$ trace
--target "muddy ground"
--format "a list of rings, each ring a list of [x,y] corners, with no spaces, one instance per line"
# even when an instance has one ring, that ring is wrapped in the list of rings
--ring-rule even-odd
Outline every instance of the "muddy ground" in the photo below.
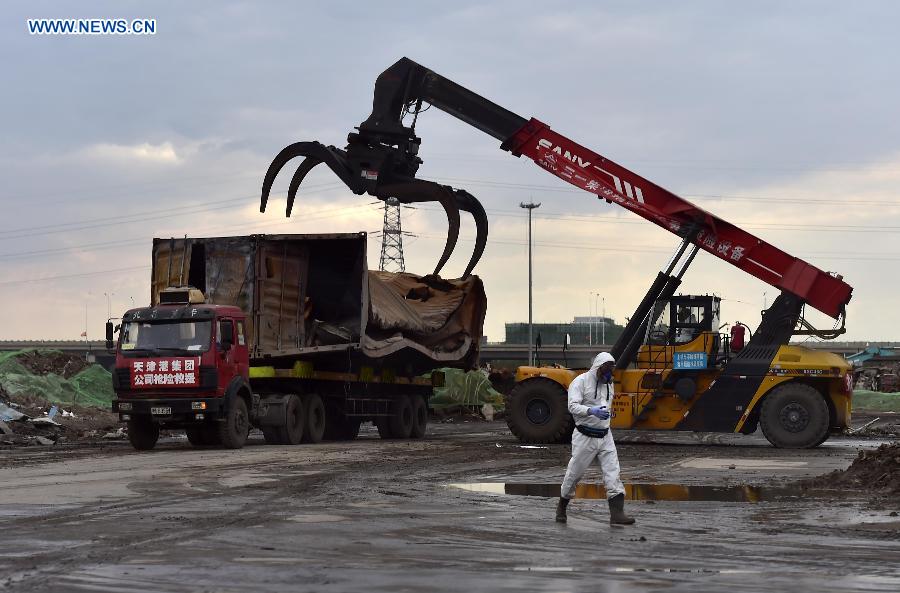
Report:
[[[0,452],[0,590],[31,591],[461,591],[892,591],[900,591],[900,500],[863,489],[827,492],[794,488],[795,482],[849,466],[860,450],[874,450],[883,440],[840,437],[810,451],[777,450],[759,436],[619,432],[620,459],[632,499],[626,507],[638,520],[634,527],[610,527],[605,502],[594,498],[573,501],[568,525],[555,524],[553,498],[505,494],[511,492],[551,494],[563,475],[569,447],[524,448],[510,436],[503,422],[431,425],[429,437],[421,441],[381,441],[369,426],[355,442],[297,446],[267,446],[257,437],[241,451],[194,450],[182,439],[167,439],[155,452],[137,453],[118,442],[30,447]],[[450,486],[477,483],[481,493]]]

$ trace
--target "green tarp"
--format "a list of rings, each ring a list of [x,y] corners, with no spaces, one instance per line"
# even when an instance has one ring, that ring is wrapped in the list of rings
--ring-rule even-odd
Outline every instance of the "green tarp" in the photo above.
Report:
[[[110,408],[113,395],[111,374],[101,366],[95,364],[89,366],[68,379],[52,372],[44,375],[34,374],[17,361],[17,357],[27,352],[62,354],[57,351],[39,350],[0,352],[0,388],[15,402],[17,398],[37,397],[53,403]]]
[[[480,371],[466,371],[450,368],[438,369],[444,372],[446,386],[434,389],[434,394],[429,401],[430,408],[441,409],[456,406],[479,408],[485,404],[491,404],[496,412],[504,409],[504,400],[503,395],[493,389],[487,375]]]
[[[900,413],[900,393],[887,393],[864,390],[854,390],[852,398],[852,410],[879,412],[896,412]]]

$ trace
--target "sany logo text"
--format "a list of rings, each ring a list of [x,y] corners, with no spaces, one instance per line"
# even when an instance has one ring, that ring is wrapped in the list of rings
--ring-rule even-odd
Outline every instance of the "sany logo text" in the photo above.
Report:
[[[591,165],[591,161],[586,161],[579,156],[572,153],[568,150],[563,150],[561,146],[554,146],[552,142],[546,139],[540,139],[538,142],[538,147],[547,149],[556,154],[574,163],[576,163],[583,168],[586,168]]]
[[[643,191],[638,187],[603,169],[595,164],[592,168],[602,173],[610,178],[617,191],[629,198],[644,204]],[[546,149],[552,153],[560,156],[586,169],[592,165],[591,161],[588,161],[568,150],[564,150],[561,146],[553,144],[549,139],[538,139],[538,147]],[[592,186],[590,181],[587,189],[592,192],[600,186]]]

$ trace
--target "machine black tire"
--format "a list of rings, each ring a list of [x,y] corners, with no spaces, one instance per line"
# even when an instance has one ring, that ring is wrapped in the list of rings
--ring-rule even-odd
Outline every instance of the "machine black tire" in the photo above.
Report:
[[[247,440],[249,421],[249,416],[246,403],[242,397],[236,396],[232,402],[226,414],[225,420],[217,425],[217,429],[218,437],[223,447],[229,449],[239,449],[243,447]]]
[[[316,394],[308,394],[305,399],[305,406],[306,424],[303,433],[303,442],[316,443],[321,442],[324,436],[326,421],[326,412],[324,404],[321,397]]]
[[[562,443],[570,441],[575,421],[567,409],[567,393],[563,386],[552,380],[544,378],[532,378],[517,384],[506,399],[507,423],[510,430],[520,441],[528,443]]]
[[[825,433],[813,447],[816,447],[822,444],[826,441],[827,441],[831,434],[829,428],[829,430],[825,432]]]
[[[410,438],[423,438],[426,434],[428,419],[428,408],[424,397],[417,395],[412,395],[410,399],[412,407],[413,423]]]
[[[391,416],[389,420],[390,430],[392,438],[405,439],[411,436],[414,424],[413,405],[409,397],[400,397],[395,400]]]
[[[815,388],[805,384],[792,382],[778,386],[768,394],[763,402],[760,417],[760,425],[767,440],[777,448],[812,448],[822,443],[828,436],[830,419],[827,402]]]
[[[159,437],[159,425],[149,420],[130,420],[127,425],[128,431],[128,439],[135,450],[152,450],[155,446]]]

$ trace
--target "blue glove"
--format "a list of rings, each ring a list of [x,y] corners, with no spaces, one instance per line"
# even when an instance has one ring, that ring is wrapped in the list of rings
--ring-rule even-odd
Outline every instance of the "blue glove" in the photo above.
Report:
[[[597,406],[589,408],[589,414],[597,417],[602,420],[610,419],[610,414],[608,410],[605,406]]]

